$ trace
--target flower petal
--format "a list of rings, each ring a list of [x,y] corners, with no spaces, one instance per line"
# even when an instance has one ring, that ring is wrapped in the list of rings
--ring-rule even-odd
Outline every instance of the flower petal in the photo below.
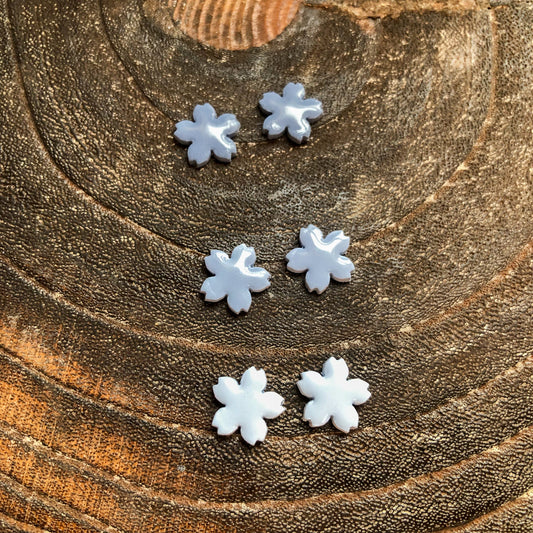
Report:
[[[211,154],[211,150],[210,146],[203,142],[199,141],[195,141],[189,146],[188,151],[188,159],[190,164],[199,167],[203,166],[209,162]]]
[[[326,407],[323,403],[313,400],[307,403],[304,409],[303,420],[308,421],[311,427],[317,427],[325,425],[330,419],[330,414]]]
[[[252,297],[250,291],[247,289],[235,289],[230,292],[227,297],[227,302],[229,307],[234,313],[238,314],[243,311],[247,312],[250,308],[252,301]]]
[[[262,415],[265,418],[270,419],[275,418],[285,411],[285,409],[282,405],[284,401],[284,398],[276,392],[269,391],[262,394],[261,399],[264,407]]]
[[[359,417],[357,412],[353,406],[343,406],[334,413],[332,417],[332,422],[335,427],[343,432],[347,433],[353,428],[357,428],[358,426]]]
[[[297,386],[300,392],[305,396],[312,398],[316,396],[317,392],[324,386],[325,382],[324,377],[317,372],[313,371],[306,371],[301,374],[301,379],[297,382]]]
[[[305,228],[301,228],[299,237],[302,245],[306,248],[314,249],[317,241],[319,242],[323,240],[323,234],[321,230],[317,227],[311,224]]]
[[[213,418],[212,425],[217,428],[217,433],[220,435],[229,435],[235,432],[238,428],[238,423],[233,415],[231,410],[226,407],[218,409]]]
[[[342,230],[331,231],[324,239],[324,242],[328,244],[333,244],[334,242],[335,241],[344,236],[344,234]]]
[[[310,121],[314,121],[319,119],[323,115],[323,111],[322,104],[319,100],[313,99],[307,99],[302,103],[306,108],[303,117]]]
[[[335,378],[335,380],[346,380],[349,374],[349,370],[345,360],[341,358],[337,360],[333,357],[330,357],[323,365],[322,373],[325,378]]]
[[[309,267],[309,253],[303,248],[295,248],[286,255],[286,259],[288,260],[287,269],[293,272],[298,273],[306,271]]]
[[[339,254],[342,254],[346,252],[348,248],[350,243],[350,239],[348,236],[344,235],[343,231],[340,231],[338,236],[333,240],[337,241],[334,246],[333,251]]]
[[[193,117],[196,122],[203,124],[214,121],[216,118],[216,112],[212,105],[208,103],[201,105],[196,105],[193,111]]]
[[[229,261],[229,257],[225,252],[218,250],[211,250],[210,255],[205,257],[204,260],[206,266],[211,273],[217,274],[223,270],[223,265]]]
[[[259,102],[260,108],[266,113],[273,113],[278,110],[279,107],[283,105],[282,99],[280,95],[274,92],[268,92],[263,94],[263,96]]]
[[[225,288],[218,277],[213,276],[206,279],[203,283],[201,287],[200,292],[205,294],[205,300],[211,302],[215,302],[219,301],[225,297],[227,293]]]
[[[223,162],[230,162],[232,158],[232,155],[236,154],[237,151],[235,143],[231,139],[227,138],[222,142],[217,143],[213,149],[213,153],[215,157],[219,160]]]
[[[188,144],[192,142],[195,138],[197,134],[197,128],[196,124],[191,121],[185,120],[179,122],[175,124],[175,128],[174,136],[180,143],[184,144]]]
[[[221,115],[215,122],[223,128],[224,135],[231,136],[237,133],[240,128],[240,123],[233,114],[227,113]]]
[[[277,114],[271,115],[264,120],[263,125],[263,133],[267,134],[269,139],[275,139],[280,137],[284,132],[286,128],[286,124],[280,121]]]
[[[300,83],[294,83],[290,82],[284,87],[283,92],[283,97],[290,101],[295,100],[302,100],[305,96],[305,90],[304,86]]]
[[[265,421],[261,417],[257,417],[248,420],[243,423],[240,431],[243,439],[251,445],[255,445],[257,441],[264,441],[267,431],[267,426]]]
[[[330,276],[329,272],[320,268],[312,268],[307,272],[305,279],[307,289],[311,292],[315,291],[320,294],[329,286],[330,282]]]
[[[287,132],[290,139],[295,142],[299,144],[308,140],[311,134],[311,128],[309,124],[306,120],[302,120],[295,124],[291,124],[288,128]]]
[[[232,402],[237,397],[241,394],[241,391],[239,385],[235,379],[230,377],[219,377],[217,384],[213,386],[213,392],[217,400],[223,404],[226,405]]]
[[[256,256],[255,251],[253,247],[249,247],[244,244],[241,244],[234,248],[231,256],[231,260],[233,264],[242,268],[244,266],[249,267],[253,265],[256,260]]]
[[[351,279],[351,274],[355,269],[355,268],[351,260],[343,256],[339,256],[337,259],[335,264],[331,270],[331,275],[336,281],[343,282],[349,282]]]
[[[253,267],[249,268],[246,279],[249,289],[255,292],[260,292],[264,290],[270,286],[270,273],[264,269],[259,267]]]
[[[255,367],[251,367],[246,370],[242,376],[240,383],[242,387],[260,392],[266,388],[267,382],[267,378],[264,370],[262,369],[257,370]]]
[[[371,393],[368,390],[369,385],[366,381],[355,378],[347,381],[346,385],[346,389],[350,392],[352,400],[352,404],[359,405],[364,403],[371,397]]]

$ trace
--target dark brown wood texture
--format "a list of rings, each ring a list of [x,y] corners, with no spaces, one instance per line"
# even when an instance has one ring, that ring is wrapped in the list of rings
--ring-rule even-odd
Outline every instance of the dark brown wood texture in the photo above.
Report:
[[[0,529],[11,532],[231,532],[246,533],[379,532],[533,532],[533,353],[532,330],[533,5],[529,2],[424,2],[423,13],[403,2],[315,2],[301,6],[292,22],[277,38],[260,47],[230,52],[230,33],[214,49],[186,35],[176,15],[177,2],[128,0],[1,0],[0,269]],[[220,375],[238,376],[249,366],[265,367],[271,387],[286,398],[287,413],[270,423],[266,442],[252,449],[237,436],[218,438],[210,424],[217,405],[210,389]],[[300,419],[305,400],[294,386],[302,370],[317,369],[331,355],[345,357],[353,374],[371,383],[372,399],[360,409],[361,427],[346,437],[329,426],[312,430]],[[198,290],[206,274],[202,259],[212,246],[229,251],[242,241],[257,248],[258,264],[273,273],[272,288],[254,297],[250,314],[235,317],[223,304],[205,304]],[[341,228],[353,239],[348,255],[357,266],[351,284],[334,283],[322,296],[306,293],[302,277],[286,272],[284,255],[297,244],[298,229],[311,222],[328,231]],[[172,140],[173,124],[205,100],[241,119],[237,157],[229,166],[213,162],[199,171],[187,166],[185,150]],[[303,81],[310,96],[322,99],[326,111],[305,147],[263,139],[257,102],[264,90],[280,90],[287,81]]]

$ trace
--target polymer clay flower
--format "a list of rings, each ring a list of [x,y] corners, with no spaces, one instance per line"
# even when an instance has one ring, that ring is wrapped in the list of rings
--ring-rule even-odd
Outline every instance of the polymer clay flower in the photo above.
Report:
[[[302,378],[296,384],[303,395],[313,399],[305,405],[303,419],[309,422],[311,427],[316,427],[324,425],[331,419],[334,426],[347,434],[351,429],[358,427],[359,416],[353,405],[359,405],[367,401],[371,395],[368,389],[368,383],[360,379],[348,379],[349,370],[343,358],[337,360],[332,356],[323,364],[322,375],[314,371],[306,371],[301,374]]]
[[[290,139],[299,144],[308,140],[311,133],[310,123],[320,118],[323,113],[321,101],[314,99],[305,99],[305,89],[301,83],[289,83],[284,87],[282,96],[274,92],[265,93],[259,103],[261,109],[266,113],[272,113],[265,120],[263,124],[263,130],[271,140],[280,137],[286,130]]]
[[[243,311],[248,311],[251,305],[251,292],[261,292],[270,286],[270,273],[263,268],[253,266],[256,260],[254,248],[242,244],[234,248],[230,259],[225,252],[218,250],[211,250],[210,255],[205,258],[206,268],[215,275],[208,278],[203,282],[200,292],[205,293],[205,301],[216,302],[226,297],[229,308],[237,314]]]
[[[191,165],[200,167],[208,163],[212,153],[219,161],[230,162],[232,157],[237,153],[236,146],[230,137],[238,132],[240,125],[234,114],[224,114],[217,118],[215,110],[210,103],[195,106],[193,113],[194,122],[187,120],[178,122],[175,126],[174,136],[180,143],[190,145],[188,149],[188,160]]]
[[[329,286],[330,277],[340,282],[348,282],[351,278],[351,273],[355,268],[351,260],[342,255],[348,248],[350,240],[342,231],[336,231],[329,233],[325,239],[320,229],[313,225],[300,229],[300,241],[303,247],[291,250],[286,256],[288,270],[298,273],[307,271],[305,279],[306,285],[309,292],[316,291],[319,295]]]
[[[217,384],[213,386],[213,391],[217,400],[226,406],[218,409],[213,418],[212,425],[217,428],[219,435],[229,435],[233,433],[239,428],[242,438],[251,445],[255,445],[259,441],[264,441],[267,431],[267,426],[264,419],[271,419],[280,415],[285,409],[282,405],[284,400],[280,395],[274,392],[263,392],[267,384],[267,379],[264,370],[258,370],[254,367],[250,367],[244,373],[239,384],[236,380],[230,377],[220,377]]]

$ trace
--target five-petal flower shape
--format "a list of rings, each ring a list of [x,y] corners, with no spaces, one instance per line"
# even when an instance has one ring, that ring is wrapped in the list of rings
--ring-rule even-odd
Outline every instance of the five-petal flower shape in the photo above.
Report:
[[[263,369],[258,370],[254,367],[250,367],[244,373],[239,384],[236,380],[230,377],[220,377],[217,384],[213,386],[213,391],[217,400],[226,406],[218,409],[213,418],[212,425],[217,428],[218,435],[229,435],[233,433],[240,427],[240,432],[243,439],[251,445],[255,445],[257,441],[264,441],[267,431],[267,426],[263,418],[271,419],[280,415],[285,409],[282,405],[284,399],[278,394],[274,392],[263,392],[267,384],[266,374]]]
[[[210,103],[195,106],[193,113],[194,122],[186,120],[178,122],[175,126],[174,137],[183,144],[190,144],[188,151],[188,159],[190,164],[200,168],[210,160],[211,152],[219,161],[230,162],[232,157],[236,154],[236,146],[230,137],[239,131],[240,125],[234,114],[224,114],[217,118],[215,110]]]
[[[290,139],[299,144],[308,140],[311,133],[310,123],[320,118],[323,113],[321,101],[314,99],[305,99],[305,89],[301,83],[288,83],[283,90],[283,97],[274,92],[265,93],[259,103],[261,109],[266,113],[273,113],[263,122],[263,130],[271,140],[280,137],[286,129]]]
[[[347,250],[350,240],[342,231],[336,231],[329,233],[325,239],[320,229],[313,225],[300,229],[300,241],[303,247],[291,250],[286,256],[288,270],[298,273],[308,270],[305,279],[307,288],[310,292],[315,291],[320,295],[329,285],[331,277],[337,281],[344,282],[350,281],[352,272],[355,268],[351,260],[341,255]]]
[[[261,267],[252,267],[256,259],[254,248],[242,244],[234,248],[230,259],[225,252],[218,250],[211,250],[210,255],[205,258],[205,264],[209,271],[215,275],[208,278],[203,282],[200,292],[205,293],[205,301],[216,302],[227,296],[227,303],[231,310],[237,314],[243,311],[248,311],[251,305],[251,292],[261,292],[270,286],[270,273]]]
[[[333,356],[323,364],[322,375],[314,371],[307,371],[302,373],[302,378],[296,384],[303,395],[313,399],[307,403],[304,409],[304,420],[309,422],[311,427],[317,427],[326,424],[331,418],[334,426],[345,433],[358,426],[359,416],[353,405],[359,405],[367,401],[371,397],[368,388],[368,383],[360,379],[348,379],[349,370],[343,358],[336,360]]]

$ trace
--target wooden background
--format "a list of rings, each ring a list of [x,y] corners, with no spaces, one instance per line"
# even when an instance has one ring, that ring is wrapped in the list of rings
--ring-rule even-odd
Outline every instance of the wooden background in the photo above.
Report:
[[[259,0],[0,0],[0,110],[0,528],[7,532],[241,533],[386,532],[533,532],[533,261],[533,4],[528,1],[291,0],[271,2]],[[251,449],[237,435],[220,439],[209,425],[218,406],[210,389],[220,375],[239,376],[248,366],[265,367],[271,388],[286,397],[287,413],[270,423],[266,443]],[[329,426],[311,430],[300,418],[305,401],[295,387],[300,371],[319,368],[330,355],[345,357],[354,375],[369,381],[373,398],[359,409],[361,426],[346,437]],[[254,297],[250,314],[235,317],[224,304],[205,304],[198,290],[207,273],[202,260],[212,246],[228,251],[242,242],[257,248],[258,264],[273,273],[272,288]],[[312,222],[326,231],[342,228],[353,240],[347,254],[357,266],[351,284],[333,283],[322,296],[306,293],[302,277],[286,272],[284,256],[298,241],[298,229]],[[238,157],[229,165],[213,162],[199,171],[187,166],[186,151],[171,138],[175,121],[190,117],[193,106],[206,101],[239,117]],[[326,112],[306,146],[295,146],[285,139],[269,142],[262,135],[258,100],[265,90],[281,90],[287,81],[302,81],[309,96],[321,99]]]

